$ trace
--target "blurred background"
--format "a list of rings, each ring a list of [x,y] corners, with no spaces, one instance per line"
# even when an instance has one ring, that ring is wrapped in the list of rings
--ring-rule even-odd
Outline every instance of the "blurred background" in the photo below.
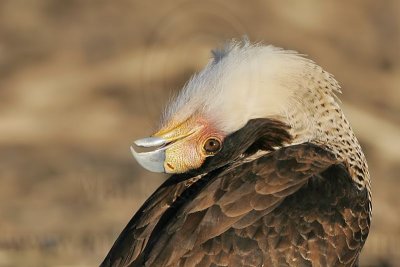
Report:
[[[232,38],[239,38],[245,34],[252,40],[296,50],[307,55],[334,75],[342,85],[344,109],[362,144],[369,162],[373,189],[373,225],[361,259],[361,266],[400,266],[400,51],[400,0],[321,1],[317,0],[295,1],[234,1],[212,0],[199,1],[73,0],[1,0],[0,5],[0,266],[98,266],[118,235],[138,208],[165,177],[144,171],[131,157],[129,147],[133,140],[150,134],[156,128],[161,110],[173,92],[180,89],[193,72],[200,70],[209,59],[211,49]]]

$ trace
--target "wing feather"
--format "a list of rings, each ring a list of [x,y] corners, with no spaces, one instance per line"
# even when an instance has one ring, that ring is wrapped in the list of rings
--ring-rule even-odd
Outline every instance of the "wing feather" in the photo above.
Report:
[[[367,193],[356,190],[345,167],[328,150],[313,144],[306,143],[279,149],[252,161],[221,169],[203,176],[188,187],[181,183],[160,188],[145,204],[139,214],[134,217],[117,242],[116,249],[119,249],[105,266],[262,266],[312,266],[342,265],[351,266],[357,261],[359,253],[368,233],[370,223],[368,213]]]
[[[206,208],[206,213],[192,233],[197,239],[195,243],[191,242],[192,247],[187,247],[178,252],[175,245],[174,253],[170,253],[167,249],[182,241],[182,228],[178,227],[174,233],[163,231],[159,233],[160,237],[150,252],[146,266],[164,266],[176,262],[187,253],[215,238],[236,228],[242,228],[250,226],[273,210],[288,196],[299,190],[311,176],[322,172],[337,161],[333,154],[315,145],[304,144],[279,150],[252,162],[245,163],[233,169],[227,169],[214,178],[203,188],[198,192],[193,201],[180,209],[178,213],[189,214],[199,211],[200,206]],[[246,243],[242,237],[238,236],[233,231],[234,238],[229,251],[236,255],[241,243],[247,244],[246,249],[239,252],[245,255],[247,250],[256,251],[261,251],[256,241],[252,239]],[[183,217],[174,217],[168,224],[185,226],[189,222]],[[277,236],[274,247],[288,247],[287,241]],[[278,227],[286,224],[280,220],[274,225],[280,231]]]

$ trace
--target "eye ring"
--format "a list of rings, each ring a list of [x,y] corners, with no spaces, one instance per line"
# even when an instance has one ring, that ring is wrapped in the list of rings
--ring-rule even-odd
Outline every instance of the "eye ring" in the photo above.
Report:
[[[214,155],[220,151],[222,147],[222,143],[219,139],[214,137],[210,137],[204,142],[203,146],[203,150],[204,150],[206,154],[210,155]]]

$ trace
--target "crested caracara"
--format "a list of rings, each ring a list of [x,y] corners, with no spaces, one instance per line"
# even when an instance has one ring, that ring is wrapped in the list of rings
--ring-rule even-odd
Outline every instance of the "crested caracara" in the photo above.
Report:
[[[165,111],[159,130],[150,137],[137,140],[131,148],[133,155],[141,166],[151,171],[173,174],[147,200],[134,216],[117,239],[101,266],[149,266],[153,267],[196,266],[357,266],[360,253],[369,232],[371,213],[370,179],[365,157],[348,121],[341,110],[336,94],[341,92],[336,79],[318,65],[295,52],[243,41],[230,43],[223,48],[213,52],[213,57],[204,69],[192,77]],[[137,146],[148,148],[148,152],[138,152]]]

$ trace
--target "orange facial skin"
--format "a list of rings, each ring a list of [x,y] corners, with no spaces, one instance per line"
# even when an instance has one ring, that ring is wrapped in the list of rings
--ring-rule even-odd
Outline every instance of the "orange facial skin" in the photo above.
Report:
[[[193,116],[182,123],[175,123],[173,120],[152,136],[163,138],[169,142],[165,151],[165,157],[164,168],[166,173],[183,173],[200,167],[206,158],[213,155],[204,150],[204,143],[210,138],[214,138],[218,140],[222,143],[223,142],[224,134],[218,130],[214,125],[200,116]]]

